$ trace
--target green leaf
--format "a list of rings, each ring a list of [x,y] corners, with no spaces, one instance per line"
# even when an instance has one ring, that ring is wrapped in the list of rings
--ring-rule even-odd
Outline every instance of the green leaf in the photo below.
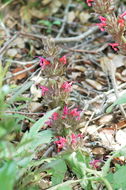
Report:
[[[126,166],[121,166],[120,169],[119,169],[114,173],[109,173],[106,178],[107,178],[107,179],[111,184],[113,187],[113,189],[118,190],[116,189],[125,190],[126,188]]]
[[[67,185],[65,185],[63,186],[56,189],[58,190],[72,190],[72,187]]]
[[[71,169],[77,176],[79,178],[81,178],[86,177],[86,173],[85,168],[87,164],[86,162],[86,158],[85,157],[87,156],[83,155],[79,150],[78,152],[74,152],[71,154],[65,156],[65,159],[68,165]]]
[[[32,138],[30,139],[35,138],[36,138],[36,136],[37,134],[44,125],[47,120],[48,122],[48,120],[52,115],[52,114],[58,110],[60,108],[58,107],[48,112],[34,124],[30,129],[30,131],[25,133],[21,141],[21,143],[28,139],[28,138]]]
[[[58,160],[56,160],[51,162],[47,164],[44,170],[48,171],[52,173],[52,179],[51,177],[52,185],[52,186],[62,183],[62,182],[64,178],[64,176],[67,170],[67,168],[64,160],[60,159]]]
[[[15,98],[15,101],[32,101],[32,98],[20,96],[19,96]]]
[[[119,188],[126,189],[126,166],[122,166],[116,173],[114,173],[113,177],[114,183],[114,187],[117,189],[121,189]]]
[[[4,115],[1,117],[0,124],[0,138],[3,138],[4,137],[12,131],[16,129],[17,129],[17,124],[15,119],[11,116]]]
[[[2,0],[2,3],[12,2],[12,0]]]
[[[16,101],[14,100],[24,92],[30,88],[33,83],[33,81],[30,81],[28,82],[24,85],[16,92],[14,94],[9,100],[9,103],[13,103],[13,101]]]
[[[119,150],[112,154],[114,155],[111,155],[111,158],[110,156],[108,160],[107,160],[102,168],[102,172],[101,170],[102,173],[102,176],[106,176],[108,173],[110,169],[110,164],[113,158],[121,156],[124,156],[120,153],[123,152],[124,148],[123,148]]]
[[[22,120],[27,119],[33,123],[35,123],[35,120],[27,116],[19,114],[14,114],[10,116],[13,118],[17,118],[17,120],[18,122]]]
[[[36,23],[41,24],[42,24],[48,27],[51,27],[52,25],[52,23],[50,21],[46,20],[41,20]]]
[[[61,26],[59,25],[61,25],[61,21],[59,20],[57,20],[52,23],[55,25]]]
[[[105,164],[102,168],[102,175],[105,176],[106,176],[109,171],[110,167],[111,159],[112,161],[113,157],[110,157],[105,163]]]
[[[0,160],[2,160],[6,159],[6,160],[10,159],[10,154],[12,156],[15,152],[16,151],[14,145],[8,141],[0,141]]]
[[[4,164],[2,168],[0,168],[0,189],[3,190],[13,190],[14,183],[16,178],[16,171],[17,169],[15,163],[12,161],[8,161],[8,162]]]
[[[33,137],[37,134],[39,130],[43,127],[46,121],[48,121],[48,120],[52,115],[53,113],[57,111],[60,107],[58,107],[48,112],[34,124],[31,128],[28,134],[28,136]]]
[[[35,138],[33,143],[32,144],[32,150],[34,147],[34,149],[41,144],[49,143],[51,139],[53,136],[53,134],[51,130],[46,130],[42,131],[38,133],[36,138]]]
[[[124,94],[116,100],[112,105],[107,108],[106,112],[109,113],[111,112],[113,108],[117,105],[125,104],[126,102],[126,94]]]
[[[29,164],[29,167],[33,167],[31,166],[35,167],[40,165],[44,163],[48,163],[54,160],[56,160],[56,158],[52,157],[54,158],[42,158],[38,160],[34,161],[33,159]]]
[[[36,150],[36,148],[40,145],[50,142],[53,136],[53,134],[51,130],[47,130],[41,131],[40,130],[43,126],[46,121],[51,117],[51,115],[59,109],[59,107],[57,108],[52,110],[48,112],[33,125],[30,129],[30,131],[25,133],[22,139],[17,148],[17,152],[16,156],[20,157],[19,158],[18,164],[24,166],[29,165],[27,164],[31,161],[35,154]],[[26,156],[24,154],[25,152]]]
[[[52,131],[50,130],[45,130],[43,131],[42,131],[35,135],[35,137],[29,138],[29,137],[25,139],[20,143],[20,148],[19,146],[16,153],[16,156],[20,157],[19,158],[18,165],[23,166],[23,167],[28,165],[29,163],[33,158],[36,152],[36,148],[40,145],[47,143],[49,143],[51,140],[53,136]],[[26,145],[25,143],[26,141]]]

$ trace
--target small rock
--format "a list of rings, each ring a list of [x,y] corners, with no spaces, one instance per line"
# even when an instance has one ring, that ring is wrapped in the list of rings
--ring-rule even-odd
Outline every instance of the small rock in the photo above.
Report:
[[[42,108],[42,104],[37,102],[31,102],[29,106],[30,113],[31,112],[39,112]]]
[[[18,54],[17,49],[13,48],[11,50],[10,48],[7,52],[7,55],[11,57],[14,57]]]

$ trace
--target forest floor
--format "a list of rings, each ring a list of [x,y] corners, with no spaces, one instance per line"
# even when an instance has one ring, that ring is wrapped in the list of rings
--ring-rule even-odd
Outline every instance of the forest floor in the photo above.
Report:
[[[125,105],[122,107],[118,105],[120,100],[116,101],[121,95],[123,98],[126,93],[126,57],[113,50],[108,44],[113,42],[111,36],[105,31],[101,32],[96,25],[99,21],[97,15],[94,14],[92,8],[87,6],[86,2],[79,0],[45,0],[41,1],[31,0],[27,1],[23,0],[1,2],[0,36],[0,61],[4,69],[8,64],[8,69],[3,79],[3,86],[9,86],[10,90],[6,97],[6,102],[9,102],[9,105],[5,112],[8,116],[17,116],[19,129],[10,138],[14,145],[18,144],[23,136],[37,123],[46,112],[52,110],[61,105],[53,106],[51,101],[48,96],[45,100],[46,89],[42,95],[43,86],[39,88],[39,84],[43,85],[42,81],[44,80],[45,74],[40,65],[41,60],[40,56],[50,62],[48,55],[49,51],[60,57],[65,56],[65,71],[61,76],[64,81],[72,81],[72,91],[70,92],[70,109],[76,108],[81,111],[75,112],[81,115],[81,121],[77,130],[77,134],[83,134],[84,147],[83,151],[87,152],[90,162],[89,167],[93,170],[99,172],[113,153],[119,153],[110,160],[107,172],[111,175],[111,179],[107,178],[110,183],[112,179],[116,181],[118,175],[123,176],[124,171],[126,171],[125,162],[126,164],[125,155],[118,152],[126,146],[126,124]],[[37,147],[37,152],[33,160],[40,161],[46,159],[36,166],[32,167],[32,170],[40,170],[39,174],[42,178],[37,181],[33,178],[26,178],[25,173],[23,176],[27,180],[20,179],[21,182],[18,181],[18,187],[14,184],[14,189],[33,189],[29,185],[34,185],[34,189],[60,189],[64,190],[75,189],[105,189],[112,190],[102,182],[95,180],[88,186],[85,184],[79,183],[82,177],[78,171],[70,168],[72,162],[61,167],[63,174],[60,179],[56,176],[61,175],[54,172],[55,165],[46,166],[53,160],[61,159],[65,150],[57,149],[56,144],[51,141],[43,144],[41,148]],[[111,184],[113,189],[126,189],[126,183],[120,180],[116,185]],[[122,2],[121,4],[117,5],[117,11],[126,9],[126,4]],[[52,129],[50,125],[41,126],[40,132]],[[92,172],[88,177],[97,177]],[[64,105],[69,103],[65,98]],[[52,78],[58,81],[60,86],[60,79]],[[65,127],[68,128],[69,120]],[[64,186],[63,182],[69,182]],[[57,168],[62,163],[58,163]],[[44,169],[40,169],[42,164]],[[95,161],[100,163],[93,163]]]

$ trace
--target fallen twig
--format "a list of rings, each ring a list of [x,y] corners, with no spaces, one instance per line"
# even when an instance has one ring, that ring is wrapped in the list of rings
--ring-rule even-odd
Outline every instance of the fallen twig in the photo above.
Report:
[[[46,113],[38,113],[40,112],[36,113],[37,112],[33,113],[28,112],[14,111],[3,111],[6,113],[11,114],[15,114],[28,115],[40,115],[38,116],[43,115]],[[2,112],[1,110],[0,112]]]
[[[54,145],[50,146],[52,147],[49,147],[43,155],[43,157],[45,157],[49,156],[50,153],[53,152],[54,148]]]
[[[102,51],[107,47],[108,47],[108,43],[105,44],[101,47],[95,50],[90,50],[80,49],[76,49],[68,48],[68,50],[74,52],[85,53],[96,54]]]
[[[16,63],[24,66],[30,64],[35,64],[37,62],[39,62],[35,60],[29,61],[24,61],[26,62],[14,60],[9,59],[5,59],[4,61],[14,63]]]
[[[39,63],[37,63],[33,65],[32,66],[25,69],[21,71],[11,74],[11,76],[5,77],[4,80],[5,80],[9,79],[13,77],[21,74],[27,72],[36,67]]]
[[[3,51],[6,51],[8,47],[11,43],[12,42],[18,37],[19,33],[16,33],[13,37],[6,42],[5,42],[4,46],[0,49],[0,58],[1,58],[3,53],[5,52]]]
[[[63,33],[66,23],[69,9],[70,5],[72,1],[73,0],[69,0],[64,12],[64,15],[63,22],[58,34],[57,33],[56,39],[58,39],[61,35]]]
[[[114,89],[112,89],[108,91],[101,94],[97,96],[93,99],[85,103],[88,105],[88,106],[93,103],[100,99],[100,98],[104,98],[103,97],[108,95],[114,92]],[[117,85],[117,89],[120,89],[126,87],[126,83],[124,83],[118,86]]]
[[[67,43],[81,40],[94,33],[99,30],[97,26],[91,28],[90,29],[78,36],[73,37],[59,38],[55,39],[57,38],[52,38],[55,43]],[[49,38],[48,37],[41,35],[34,34],[22,32],[21,32],[18,34],[32,38],[45,39]]]

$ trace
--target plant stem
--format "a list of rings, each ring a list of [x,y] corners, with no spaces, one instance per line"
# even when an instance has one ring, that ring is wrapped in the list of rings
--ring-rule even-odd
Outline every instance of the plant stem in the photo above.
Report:
[[[104,182],[108,190],[113,190],[110,183],[109,184],[108,180],[101,176],[100,172],[87,168],[86,167],[87,172],[94,174],[94,175],[99,177],[101,181],[102,180]]]
[[[108,190],[113,190],[112,186],[111,185],[108,181],[108,180],[102,177],[101,178],[101,179],[105,184]]]

